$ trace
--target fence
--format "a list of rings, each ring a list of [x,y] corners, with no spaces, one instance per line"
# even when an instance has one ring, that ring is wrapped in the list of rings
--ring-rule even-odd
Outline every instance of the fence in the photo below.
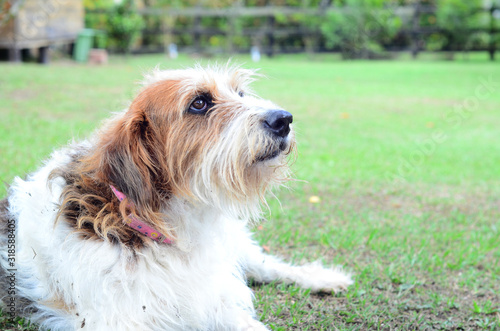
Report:
[[[251,46],[257,46],[268,56],[278,53],[289,52],[318,52],[339,50],[339,47],[328,47],[325,41],[325,33],[316,25],[307,23],[312,19],[324,19],[331,13],[348,13],[350,9],[331,6],[331,1],[322,1],[318,7],[299,7],[271,6],[249,7],[244,6],[239,0],[231,6],[222,8],[209,8],[198,6],[187,8],[154,8],[146,7],[138,10],[148,25],[142,32],[143,44],[135,51],[144,52],[166,51],[168,44],[175,43],[184,49],[202,53],[211,51],[230,52],[247,52]],[[432,35],[445,35],[450,32],[435,24],[423,24],[436,15],[437,7],[417,1],[410,5],[382,9],[401,19],[402,24],[391,44],[382,46],[386,50],[410,51],[415,58],[424,48],[426,38]],[[468,33],[482,33],[489,36],[489,44],[478,48],[489,53],[493,61],[498,44],[496,38],[500,31],[495,25],[500,8],[493,6],[474,10],[469,14],[489,13],[489,27],[470,28]],[[253,20],[253,24],[244,24]]]

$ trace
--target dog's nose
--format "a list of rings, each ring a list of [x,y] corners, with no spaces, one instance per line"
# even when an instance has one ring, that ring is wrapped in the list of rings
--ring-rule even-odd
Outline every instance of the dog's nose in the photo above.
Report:
[[[285,137],[289,134],[290,130],[290,125],[293,121],[293,117],[291,113],[283,110],[272,110],[267,113],[263,123],[266,130],[277,136],[281,137]]]

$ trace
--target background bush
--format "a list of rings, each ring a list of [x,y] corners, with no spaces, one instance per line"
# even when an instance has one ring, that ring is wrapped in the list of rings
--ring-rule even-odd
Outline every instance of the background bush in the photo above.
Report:
[[[391,42],[401,26],[401,18],[395,15],[392,10],[388,1],[380,0],[346,0],[344,1],[336,1],[334,6],[340,10],[338,11],[329,12],[321,24],[321,31],[325,37],[327,48],[339,47],[344,58],[350,59],[357,58],[370,58],[379,56],[384,50],[383,45]]]
[[[110,38],[109,47],[121,52],[128,52],[132,48],[160,48],[172,41],[182,47],[194,47],[196,42],[197,50],[220,51],[247,51],[253,46],[260,46],[262,51],[269,51],[269,25],[273,28],[274,49],[286,52],[305,51],[339,51],[345,59],[385,57],[388,50],[409,50],[418,41],[419,50],[446,51],[484,50],[499,44],[500,34],[489,34],[490,29],[495,29],[500,23],[500,19],[493,19],[482,0],[340,0],[325,1],[321,0],[304,1],[300,0],[245,0],[240,5],[248,7],[276,6],[291,7],[317,10],[317,16],[299,12],[293,14],[277,13],[272,21],[266,16],[203,17],[197,20],[193,17],[153,16],[140,16],[137,8],[160,8],[164,10],[188,8],[195,6],[212,9],[232,7],[235,2],[227,0],[208,0],[201,3],[195,0],[126,0],[120,5],[115,5],[113,0],[85,0],[87,27],[105,30]],[[421,12],[418,24],[420,31],[414,31],[414,20],[408,9],[419,6]],[[167,22],[176,32],[168,41],[162,33]],[[201,33],[197,40],[193,30],[198,20],[202,33],[210,30],[210,34]],[[491,4],[500,8],[500,0],[492,0]]]

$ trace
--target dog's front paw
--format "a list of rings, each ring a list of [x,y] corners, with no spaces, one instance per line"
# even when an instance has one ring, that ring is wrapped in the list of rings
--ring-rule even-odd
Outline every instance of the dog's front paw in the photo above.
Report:
[[[346,290],[349,285],[354,284],[351,276],[340,268],[325,268],[318,262],[315,262],[299,267],[301,275],[300,279],[297,283],[302,287],[311,289],[314,292],[337,292]]]
[[[259,321],[254,319],[253,317],[246,313],[242,313],[241,315],[240,313],[238,324],[237,331],[269,331],[269,330],[264,324]]]

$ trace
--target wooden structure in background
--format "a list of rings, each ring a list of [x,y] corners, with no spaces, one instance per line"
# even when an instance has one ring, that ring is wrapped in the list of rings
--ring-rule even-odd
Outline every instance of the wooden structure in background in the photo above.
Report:
[[[151,8],[145,7],[140,9],[139,13],[145,17],[168,17],[168,24],[162,24],[161,29],[151,30],[144,30],[142,34],[166,36],[165,40],[173,41],[174,37],[184,34],[189,34],[193,36],[194,41],[193,45],[196,52],[202,52],[201,38],[220,35],[226,38],[227,51],[232,52],[239,51],[234,48],[233,38],[238,35],[252,38],[257,40],[262,52],[270,56],[276,51],[283,52],[276,44],[276,39],[280,37],[292,36],[299,36],[304,42],[305,48],[298,51],[317,51],[317,42],[321,37],[321,32],[317,29],[303,25],[295,26],[286,26],[276,27],[276,18],[280,16],[289,16],[298,15],[319,17],[324,15],[328,12],[340,12],[344,9],[333,6],[331,1],[327,0],[321,1],[317,7],[299,6],[274,6],[270,5],[251,7],[245,7],[243,1],[239,0],[226,7],[220,8],[207,8],[199,5],[185,8]],[[443,32],[436,26],[422,26],[422,19],[430,15],[435,15],[437,8],[428,1],[413,1],[408,5],[394,7],[390,9],[394,15],[403,18],[403,25],[399,31],[407,36],[411,40],[408,49],[415,58],[423,50],[424,38],[429,35]],[[491,26],[487,29],[475,29],[479,32],[485,32],[489,34],[492,41],[487,50],[492,60],[495,58],[496,45],[493,41],[496,34],[500,33],[500,29],[495,26],[494,12],[500,9],[493,5],[489,8],[480,8],[471,14],[488,11],[491,17]],[[265,23],[258,27],[244,28],[237,32],[234,29],[234,20],[240,17],[246,17],[263,18]],[[221,29],[203,26],[202,18],[223,18],[229,20],[226,29]],[[179,28],[175,26],[175,21],[181,18],[189,18],[193,20],[191,26]],[[308,42],[312,45],[307,48]]]
[[[84,27],[84,12],[82,0],[11,0],[3,3],[2,13],[3,17],[0,17],[0,48],[9,49],[9,59],[12,61],[21,61],[21,50],[26,49],[39,48],[39,62],[44,63],[48,62],[48,47],[52,44],[58,43],[61,44],[74,42],[79,32]]]
[[[275,24],[277,16],[281,15],[288,16],[296,14],[311,16],[322,16],[328,11],[339,11],[331,6],[330,1],[322,1],[321,5],[317,7],[306,7],[272,6],[268,5],[264,6],[248,7],[244,6],[242,1],[238,0],[230,6],[222,8],[207,8],[199,5],[185,8],[140,8],[139,13],[145,17],[149,16],[160,17],[169,17],[169,25],[164,25],[161,30],[151,31],[144,31],[145,33],[166,35],[168,40],[174,40],[173,36],[188,33],[194,36],[194,49],[198,52],[202,52],[201,41],[201,36],[209,36],[222,35],[226,37],[228,51],[232,52],[236,51],[233,44],[233,38],[238,34],[258,40],[263,52],[271,57],[275,51],[275,40],[277,36],[299,35],[305,37],[313,36],[317,37],[320,33],[319,30],[313,30],[304,26],[296,27],[286,27],[276,28]],[[239,17],[247,17],[264,18],[266,23],[257,28],[245,28],[238,32],[234,31],[234,20]],[[226,29],[209,28],[202,26],[202,18],[223,18],[228,19],[229,23]],[[193,19],[193,25],[188,28],[177,28],[173,26],[176,20],[183,17]]]

